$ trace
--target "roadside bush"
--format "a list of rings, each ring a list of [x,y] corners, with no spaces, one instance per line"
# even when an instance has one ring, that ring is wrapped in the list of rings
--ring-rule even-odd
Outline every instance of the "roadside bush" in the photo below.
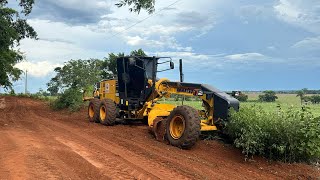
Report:
[[[304,96],[303,98],[302,96],[302,101],[307,102],[311,102],[312,100],[311,96]]]
[[[248,99],[248,95],[246,95],[242,93],[239,95],[234,97],[237,99],[242,102],[246,102]]]
[[[266,112],[260,107],[253,106],[251,107],[242,107],[239,112],[232,112],[229,123],[227,125],[227,132],[232,139],[236,147],[242,149],[242,153],[247,157],[255,155],[261,155],[271,159],[279,160],[289,162],[310,161],[314,159],[320,158],[320,118],[314,118],[310,112],[305,108],[298,110],[290,109],[286,111],[279,110],[278,112]]]
[[[259,95],[259,100],[263,102],[273,102],[277,99],[279,98],[277,97],[275,92],[270,90],[262,92],[264,93],[263,95]]]
[[[310,97],[310,101],[314,104],[316,104],[320,103],[320,96],[318,95],[314,95]]]
[[[301,99],[305,102],[310,102],[314,104],[319,104],[320,102],[320,96],[318,95],[314,95],[310,96],[305,96]]]
[[[82,94],[79,90],[70,88],[70,89],[65,90],[51,105],[53,108],[57,110],[62,109],[68,108],[71,111],[78,111],[81,107],[83,104],[82,98]]]

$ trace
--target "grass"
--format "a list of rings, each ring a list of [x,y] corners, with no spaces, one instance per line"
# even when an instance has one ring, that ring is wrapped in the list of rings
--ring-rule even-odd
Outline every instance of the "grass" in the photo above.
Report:
[[[286,110],[290,108],[297,109],[301,109],[302,106],[299,97],[296,97],[296,94],[277,94],[278,98],[275,102],[268,103],[266,102],[259,102],[258,99],[259,93],[247,93],[248,97],[248,102],[240,102],[240,107],[247,107],[257,105],[257,106],[261,106],[264,110],[269,112],[278,111],[280,105],[281,109]],[[306,106],[311,111],[314,116],[320,116],[320,104],[309,104],[307,105],[303,105]],[[202,109],[202,101],[198,101],[194,100],[196,101],[184,101],[184,105],[188,105],[193,107],[197,109]],[[180,105],[183,103],[180,101],[175,101],[172,99],[164,99],[160,102],[163,103],[178,105]]]
[[[242,106],[246,106],[246,107],[254,105],[258,105],[263,107],[264,110],[269,111],[277,111],[280,104],[281,109],[286,110],[290,108],[296,109],[300,109],[303,106],[307,107],[312,113],[315,116],[320,116],[320,104],[315,104],[301,105],[301,103],[300,98],[295,95],[297,94],[277,94],[278,98],[275,102],[268,103],[264,102],[259,102],[258,99],[259,94],[257,93],[248,93],[248,102],[242,102],[240,103],[240,107]]]

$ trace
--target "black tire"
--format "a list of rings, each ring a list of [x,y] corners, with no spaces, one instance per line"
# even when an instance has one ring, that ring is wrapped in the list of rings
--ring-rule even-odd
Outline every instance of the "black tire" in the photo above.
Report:
[[[191,107],[187,106],[178,106],[172,111],[167,119],[166,126],[166,135],[168,140],[171,145],[184,149],[189,149],[194,146],[198,139],[199,139],[201,126],[200,128],[200,125],[201,121],[197,110]],[[175,127],[180,126],[182,122],[184,127],[182,131],[178,131],[178,133],[175,133],[175,129],[171,129],[171,127]]]
[[[101,124],[105,125],[110,126],[114,125],[116,120],[116,114],[117,114],[116,110],[116,106],[114,102],[110,99],[104,99],[102,100],[101,101],[99,110],[100,114],[100,115],[99,119]]]
[[[99,113],[100,105],[100,100],[96,98],[92,99],[91,99],[88,106],[88,118],[90,122],[94,122],[99,123],[100,121],[99,122],[99,117],[100,111]]]

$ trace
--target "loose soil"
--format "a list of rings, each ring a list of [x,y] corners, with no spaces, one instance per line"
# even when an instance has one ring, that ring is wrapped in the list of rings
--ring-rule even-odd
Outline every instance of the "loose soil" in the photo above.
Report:
[[[214,140],[207,141],[203,140],[199,141],[195,147],[190,150],[184,150],[156,141],[148,131],[148,127],[140,124],[122,125],[117,125],[110,127],[95,123],[90,123],[87,119],[86,109],[71,114],[65,111],[52,111],[45,102],[25,98],[9,97],[0,97],[0,179],[319,179],[320,171],[318,167],[305,164],[288,164],[276,162],[269,162],[262,158],[256,158],[250,161],[245,161],[241,152],[230,145]]]

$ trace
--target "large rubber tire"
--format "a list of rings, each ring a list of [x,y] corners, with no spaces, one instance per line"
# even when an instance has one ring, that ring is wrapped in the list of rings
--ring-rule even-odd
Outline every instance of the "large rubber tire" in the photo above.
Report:
[[[96,98],[92,99],[91,99],[89,103],[88,110],[88,118],[90,122],[94,122],[98,123],[100,122],[99,119],[100,111],[99,113],[100,104],[100,100]]]
[[[115,124],[116,118],[116,114],[117,114],[116,110],[116,106],[114,102],[112,100],[108,99],[102,99],[100,105],[100,115],[99,120],[100,118],[100,123],[104,125],[111,126]]]
[[[191,107],[187,106],[178,106],[172,111],[167,119],[166,126],[166,135],[168,140],[171,145],[184,149],[189,149],[194,146],[198,139],[199,139],[201,126],[200,128],[200,125],[201,121],[197,110]]]

